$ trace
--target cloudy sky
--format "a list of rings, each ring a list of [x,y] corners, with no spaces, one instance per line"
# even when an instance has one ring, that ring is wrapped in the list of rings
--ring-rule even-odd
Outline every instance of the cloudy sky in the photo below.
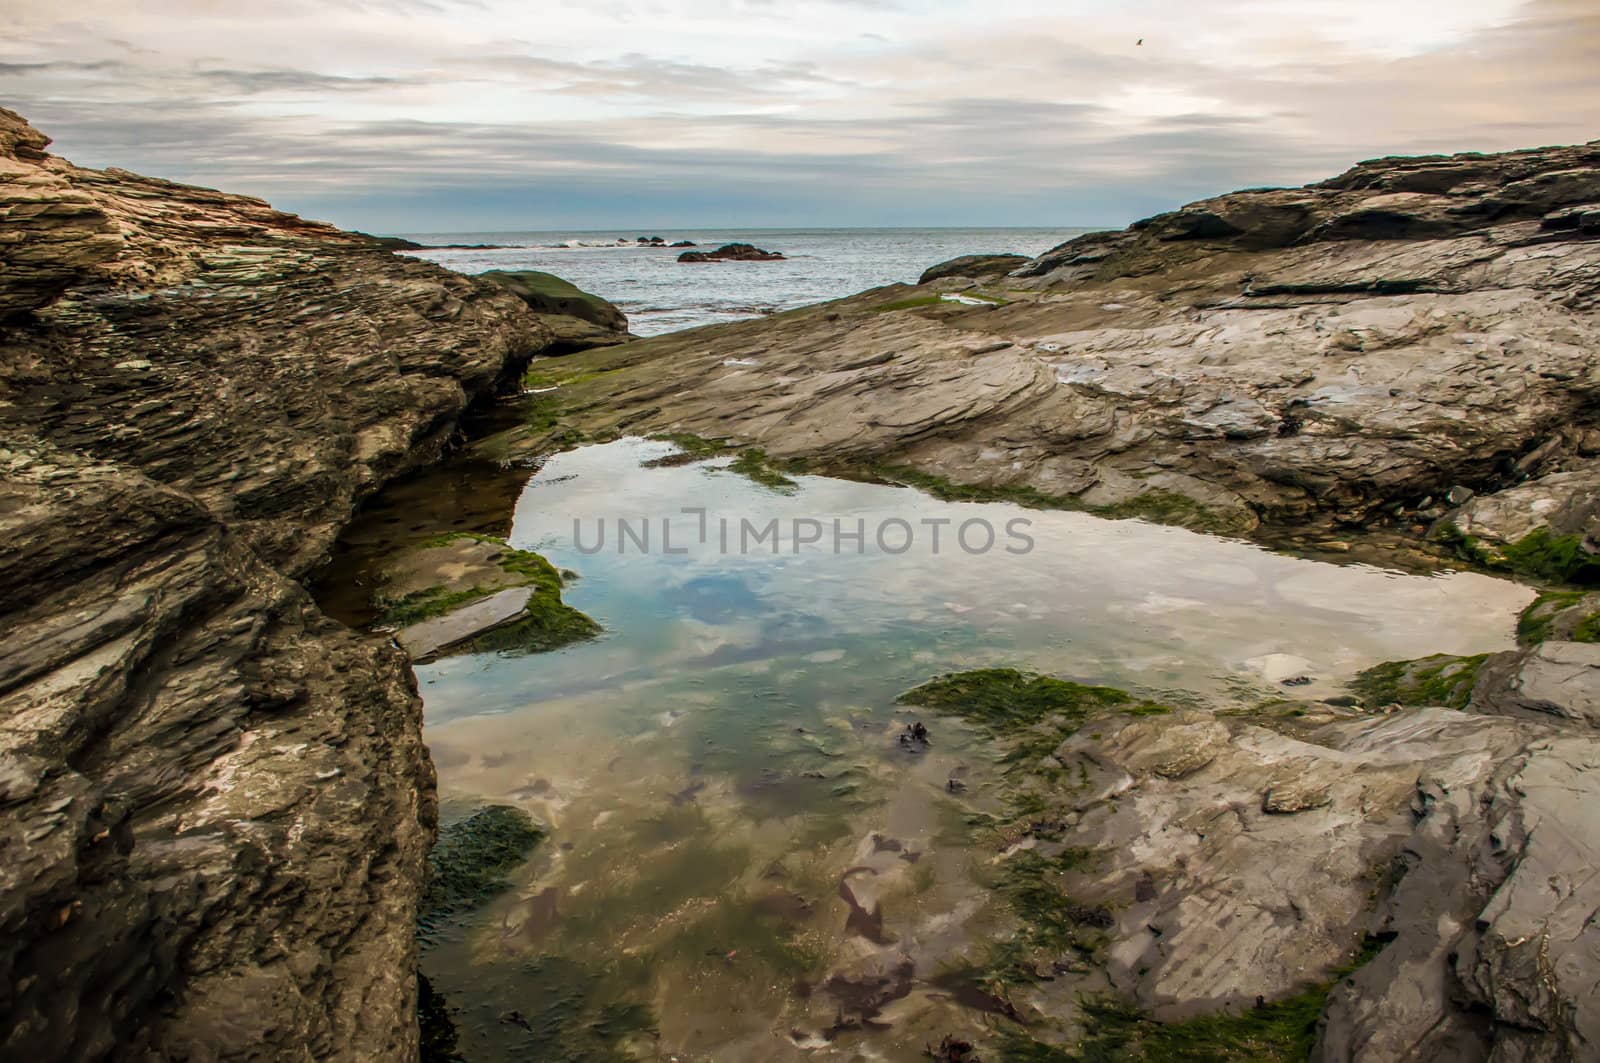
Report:
[[[1502,149],[1600,138],[1600,0],[250,0],[1,0],[0,100],[56,139],[55,151],[83,165],[109,165],[264,196],[285,209],[375,231],[817,225],[1114,225],[1206,195],[1245,186],[1304,183],[1378,154]]]

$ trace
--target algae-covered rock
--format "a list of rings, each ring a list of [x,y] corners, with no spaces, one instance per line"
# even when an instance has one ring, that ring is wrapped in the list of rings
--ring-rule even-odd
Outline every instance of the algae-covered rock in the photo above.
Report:
[[[490,270],[477,276],[498,285],[520,298],[538,315],[552,334],[552,343],[544,353],[550,355],[564,354],[627,342],[635,338],[629,333],[627,316],[610,302],[552,274],[531,270],[512,271]]]
[[[1415,660],[1387,662],[1362,671],[1351,685],[1370,708],[1396,704],[1407,706],[1440,706],[1458,709],[1468,707],[1480,669],[1489,655],[1483,654],[1465,657],[1441,654]]]
[[[506,874],[521,864],[545,834],[525,812],[512,806],[491,804],[464,819],[440,828],[438,841],[428,855],[428,877],[418,921],[426,930],[442,919],[474,908],[510,887]]]
[[[401,550],[381,571],[374,603],[379,609],[378,624],[398,628],[396,639],[418,661],[449,652],[539,652],[596,636],[602,630],[594,620],[562,602],[562,577],[541,554],[514,548],[490,535],[453,532]]]

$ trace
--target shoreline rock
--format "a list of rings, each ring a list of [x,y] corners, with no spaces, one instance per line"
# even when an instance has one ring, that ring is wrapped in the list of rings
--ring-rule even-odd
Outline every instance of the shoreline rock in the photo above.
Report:
[[[960,488],[1029,491],[1093,511],[1118,510],[1193,526],[1228,527],[1264,540],[1315,531],[1340,541],[1357,532],[1409,536],[1421,547],[1453,487],[1487,496],[1528,481],[1591,469],[1596,450],[1593,300],[1600,296],[1600,238],[1561,219],[1600,196],[1600,142],[1522,152],[1366,162],[1335,179],[1301,188],[1231,193],[1138,223],[1124,231],[1082,235],[998,277],[945,276],[920,286],[896,285],[788,314],[650,338],[611,355],[583,356],[580,368],[608,370],[567,395],[568,421],[588,431],[684,432],[724,438],[819,467],[896,466]]]
[[[276,211],[261,201],[112,170],[84,170],[47,153],[48,140],[9,110],[0,113],[0,428],[0,588],[0,715],[0,1049],[9,1058],[216,1058],[229,1052],[353,1061],[413,1058],[417,1049],[415,918],[437,814],[415,680],[401,650],[325,618],[301,586],[365,497],[441,452],[466,408],[518,379],[523,365],[553,342],[539,316],[501,287],[384,250],[370,238]]]
[[[628,331],[628,320],[624,313],[609,302],[551,274],[530,270],[511,271],[492,270],[476,275],[504,288],[521,299],[535,312],[541,315],[541,322],[553,335],[542,355],[564,354],[632,341],[637,338]]]

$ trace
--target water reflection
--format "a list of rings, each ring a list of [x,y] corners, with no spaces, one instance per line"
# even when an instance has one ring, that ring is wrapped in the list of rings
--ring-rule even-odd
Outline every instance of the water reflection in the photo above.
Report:
[[[1004,663],[1151,691],[1175,689],[1209,701],[1248,701],[1284,695],[1283,678],[1309,676],[1294,697],[1334,695],[1354,671],[1383,659],[1506,648],[1527,589],[1476,574],[1422,576],[1297,560],[1243,544],[1135,522],[937,501],[905,489],[804,477],[789,494],[766,489],[716,464],[644,468],[666,445],[626,440],[552,458],[518,501],[510,540],[581,574],[566,597],[606,625],[602,640],[531,658],[456,657],[418,668],[446,812],[490,800],[515,802],[552,827],[550,837],[509,894],[426,955],[427,974],[460,1008],[469,1059],[852,1058],[863,1048],[895,1060],[971,1020],[983,997],[951,974],[980,961],[995,913],[976,873],[995,855],[981,824],[1004,798],[991,748],[953,720],[934,720],[931,746],[909,750],[895,739],[910,718],[893,696],[938,671]],[[872,543],[836,554],[828,543],[724,553],[684,506],[735,518],[906,520],[1031,520],[1032,552],[970,554],[920,547],[889,557]],[[685,553],[575,549],[574,520],[669,520]]]

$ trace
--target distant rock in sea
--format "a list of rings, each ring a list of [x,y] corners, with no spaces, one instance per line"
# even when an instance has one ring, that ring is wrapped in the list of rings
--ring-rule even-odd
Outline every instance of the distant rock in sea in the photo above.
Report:
[[[395,236],[379,236],[363,233],[358,234],[369,238],[380,248],[397,252],[419,250],[484,250],[501,249],[508,245],[478,243],[423,244],[406,238]]]
[[[745,243],[731,243],[709,252],[686,252],[679,256],[678,261],[684,263],[702,263],[728,261],[776,261],[785,259],[784,254],[764,250]]]

